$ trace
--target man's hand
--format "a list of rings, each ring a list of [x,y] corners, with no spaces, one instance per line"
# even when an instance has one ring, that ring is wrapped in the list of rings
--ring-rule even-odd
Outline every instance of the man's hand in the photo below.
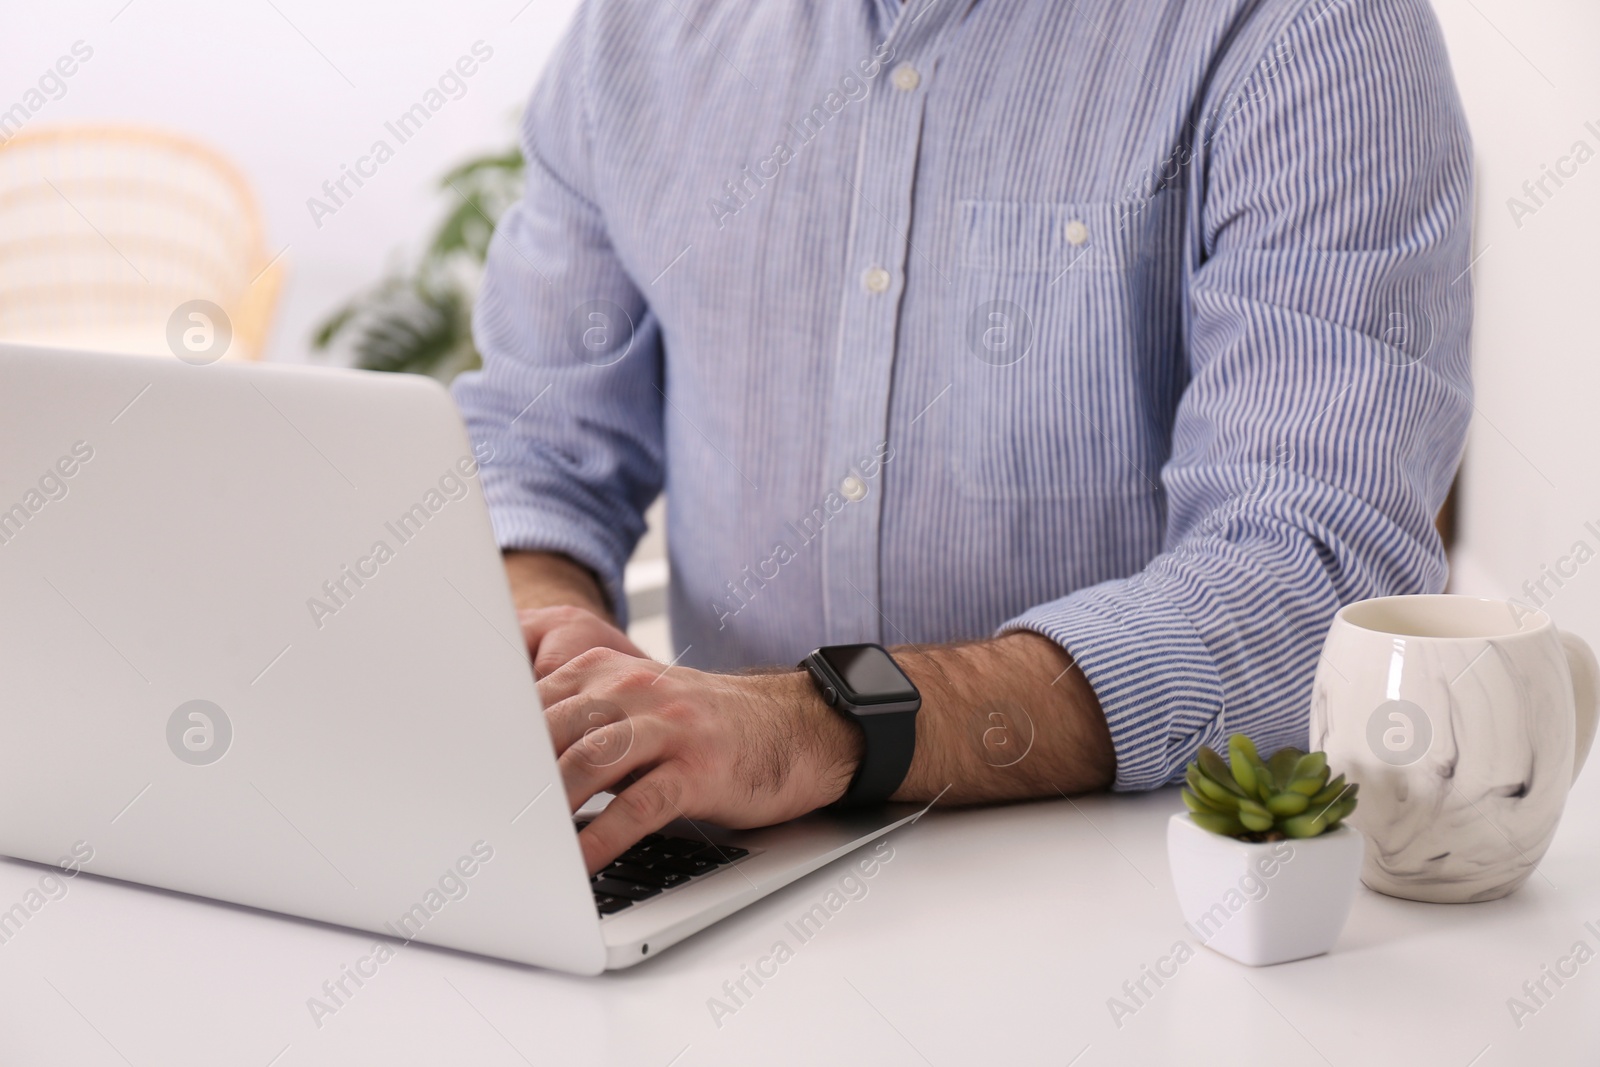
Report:
[[[603,790],[617,795],[608,808],[578,835],[586,864],[595,873],[643,836],[684,815],[737,829],[768,825],[806,814],[843,796],[865,748],[860,729],[825,705],[801,670],[739,675],[709,674],[649,661],[613,622],[599,585],[589,571],[564,555],[514,551],[506,554],[507,567],[572,811]],[[1064,795],[1106,788],[1115,778],[1116,758],[1106,721],[1092,688],[1066,652],[1042,635],[1020,632],[963,645],[895,648],[896,659],[922,693],[914,759],[895,801],[975,803]]]
[[[723,676],[663,665],[610,648],[593,648],[573,657],[538,683],[572,811],[603,790],[617,794],[610,805],[578,835],[588,870],[596,872],[641,838],[679,817],[702,819],[732,828],[766,826],[802,815],[842,797],[861,755],[861,731],[825,706],[803,671]]]
[[[559,606],[519,611],[518,616],[531,657],[535,676],[542,679],[587,650],[598,648],[607,649],[653,663],[625,634],[610,621],[583,607]]]
[[[552,552],[506,552],[505,566],[536,677],[544,677],[584,651],[593,648],[609,648],[642,659],[647,657],[617,625],[609,612],[599,584],[591,572],[569,558]]]
[[[598,647],[579,654],[538,683],[572,811],[603,790],[617,796],[578,836],[588,868],[594,873],[639,839],[681,816],[735,828],[770,825],[804,814],[842,797],[861,760],[864,744],[860,729],[826,706],[803,671],[722,676],[659,664]],[[1030,632],[965,645],[896,648],[896,657],[923,695],[913,764],[894,800],[926,802],[944,794],[952,804],[1057,796],[1105,788],[1113,781],[1116,761],[1106,722],[1091,688],[1066,653],[1047,639]]]

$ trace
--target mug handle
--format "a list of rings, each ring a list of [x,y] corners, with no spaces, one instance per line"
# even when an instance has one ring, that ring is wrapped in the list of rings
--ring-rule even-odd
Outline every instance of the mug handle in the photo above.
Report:
[[[1575,781],[1585,762],[1595,738],[1600,719],[1600,663],[1587,643],[1573,633],[1561,632],[1560,637],[1569,667],[1574,691],[1575,723],[1575,749],[1573,775]]]

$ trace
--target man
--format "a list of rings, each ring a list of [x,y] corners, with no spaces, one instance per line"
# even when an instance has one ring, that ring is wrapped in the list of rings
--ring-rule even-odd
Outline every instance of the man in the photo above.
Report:
[[[1458,461],[1471,406],[1468,371],[1470,148],[1444,49],[1425,0],[684,0],[589,0],[546,73],[525,118],[526,196],[499,223],[475,326],[485,365],[456,388],[473,435],[497,457],[482,470],[571,804],[608,789],[618,797],[580,836],[591,870],[680,813],[740,827],[778,822],[840,799],[867,753],[861,729],[828,706],[797,662],[818,645],[881,642],[921,693],[914,756],[895,797],[970,802],[1161,786],[1177,776],[1199,747],[1243,730],[1265,749],[1305,740],[1309,686],[1331,613],[1352,599],[1441,588],[1446,566],[1432,523]],[[626,636],[620,574],[663,484],[668,494],[675,664],[648,662]]]

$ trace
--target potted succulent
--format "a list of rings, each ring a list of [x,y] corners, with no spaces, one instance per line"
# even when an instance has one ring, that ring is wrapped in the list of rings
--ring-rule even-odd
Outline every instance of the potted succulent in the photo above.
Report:
[[[1230,738],[1228,761],[1207,746],[1187,768],[1183,799],[1188,811],[1173,815],[1168,828],[1168,852],[1173,881],[1187,927],[1203,944],[1244,964],[1260,966],[1323,954],[1331,948],[1346,921],[1356,888],[1363,852],[1361,833],[1342,821],[1356,808],[1358,787],[1340,775],[1332,780],[1325,754],[1284,747],[1263,761],[1250,739],[1238,733]]]

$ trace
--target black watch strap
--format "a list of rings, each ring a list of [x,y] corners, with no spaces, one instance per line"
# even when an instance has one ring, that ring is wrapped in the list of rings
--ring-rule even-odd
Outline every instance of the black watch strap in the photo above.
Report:
[[[836,804],[842,807],[870,806],[887,802],[903,782],[911,764],[915,746],[915,710],[888,713],[857,715],[852,717],[865,733],[865,746],[862,760],[847,790]]]

